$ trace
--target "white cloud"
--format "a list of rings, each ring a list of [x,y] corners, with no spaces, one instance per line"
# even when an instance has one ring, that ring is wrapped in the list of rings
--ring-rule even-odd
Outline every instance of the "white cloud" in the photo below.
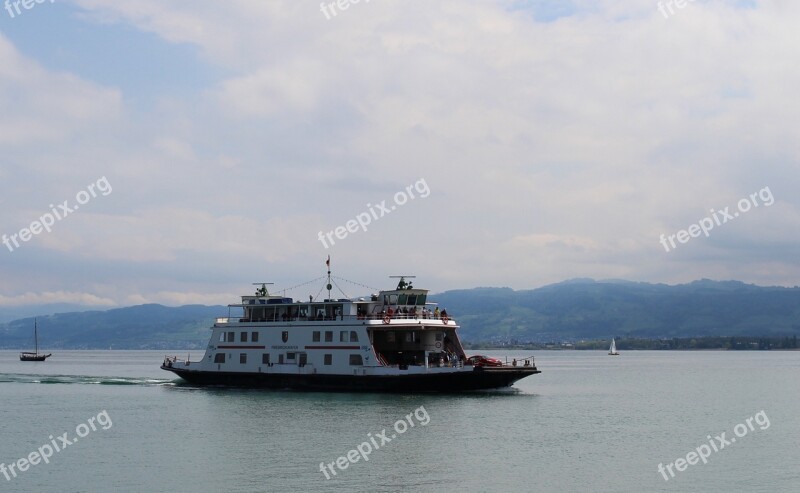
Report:
[[[781,249],[799,240],[797,127],[800,123],[800,102],[794,95],[800,79],[795,31],[800,10],[796,3],[762,2],[750,9],[714,1],[693,4],[665,20],[653,3],[630,1],[573,1],[575,15],[538,23],[522,2],[374,2],[359,4],[327,21],[315,2],[188,2],[79,0],[87,30],[95,23],[156,34],[166,43],[188,43],[198,48],[203,62],[225,75],[183,99],[158,95],[155,110],[124,107],[123,94],[76,75],[50,73],[0,39],[0,83],[12,116],[0,116],[0,136],[21,153],[15,158],[46,170],[62,169],[60,179],[41,178],[48,191],[17,191],[23,179],[0,167],[15,206],[0,213],[6,232],[20,228],[56,197],[75,195],[77,183],[106,174],[115,186],[115,194],[68,219],[53,233],[36,239],[43,251],[127,266],[135,279],[141,262],[172,263],[187,268],[199,258],[217,265],[238,263],[305,279],[309,260],[332,253],[362,281],[377,285],[398,266],[427,274],[425,284],[436,289],[493,284],[525,288],[572,277],[625,277],[636,280],[677,282],[716,275],[763,283],[795,284],[800,271],[795,255]],[[686,227],[708,213],[764,186],[772,187],[777,205],[671,254],[664,253],[657,236]],[[318,230],[328,231],[423,176],[432,193],[326,251],[316,239]],[[167,299],[180,288],[194,293],[216,292],[212,280],[193,286],[166,279],[141,278],[129,300]],[[69,145],[67,136],[99,135],[91,145]],[[765,264],[762,251],[779,252]]]

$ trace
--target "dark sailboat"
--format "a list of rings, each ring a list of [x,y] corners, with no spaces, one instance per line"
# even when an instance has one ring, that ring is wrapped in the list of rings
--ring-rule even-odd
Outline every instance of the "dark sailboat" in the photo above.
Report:
[[[35,336],[35,352],[24,352],[20,353],[20,361],[44,361],[52,354],[40,354],[38,344],[38,324],[35,318],[34,338]]]

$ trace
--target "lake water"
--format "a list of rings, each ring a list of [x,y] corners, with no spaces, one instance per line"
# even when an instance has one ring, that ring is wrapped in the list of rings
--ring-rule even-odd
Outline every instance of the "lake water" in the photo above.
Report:
[[[287,392],[207,389],[181,385],[168,373],[160,370],[162,351],[57,351],[47,363],[21,363],[14,351],[0,351],[0,463],[12,464],[47,445],[54,450],[48,460],[11,473],[0,473],[0,492],[193,491],[228,492],[295,491],[386,492],[402,491],[667,492],[787,492],[800,490],[798,467],[800,436],[800,352],[627,352],[612,358],[603,352],[535,351],[540,374],[519,381],[511,391],[455,395],[401,395]],[[360,446],[368,460],[354,451],[359,460],[339,470],[335,460]],[[487,355],[512,358],[531,355],[523,351],[484,351]],[[320,472],[320,463],[331,464],[337,475]],[[669,463],[674,476],[658,471]],[[57,438],[67,432],[68,446]],[[697,451],[709,456],[700,462]]]

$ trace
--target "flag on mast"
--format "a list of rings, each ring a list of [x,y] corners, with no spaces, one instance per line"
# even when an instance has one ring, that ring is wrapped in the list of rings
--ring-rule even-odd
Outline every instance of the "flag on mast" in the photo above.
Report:
[[[326,266],[329,267],[330,267],[330,255],[328,255],[328,257],[326,261]]]

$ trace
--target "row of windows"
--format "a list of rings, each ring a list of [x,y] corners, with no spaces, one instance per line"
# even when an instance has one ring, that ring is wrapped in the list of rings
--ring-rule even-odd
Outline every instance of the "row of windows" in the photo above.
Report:
[[[339,342],[358,342],[358,335],[356,331],[340,331]],[[235,342],[235,332],[231,331],[227,332],[221,332],[219,342]],[[313,342],[321,342],[321,331],[314,331],[312,334],[312,338]],[[259,342],[259,332],[252,332],[249,334],[250,342]],[[325,331],[325,342],[333,342],[333,331]],[[244,331],[240,333],[239,342],[248,342],[248,332]],[[289,333],[288,331],[283,331],[282,338],[285,343],[288,339]]]
[[[363,361],[361,354],[351,354],[349,357],[349,364],[352,366],[363,366]],[[227,353],[216,353],[214,361],[216,363],[225,363]],[[286,360],[293,363],[297,360],[297,353],[290,352],[285,355]],[[262,353],[262,364],[267,365],[271,363],[270,353]],[[332,365],[332,354],[324,354],[323,363],[325,365]],[[240,353],[239,358],[240,364],[247,364],[247,353]],[[300,361],[304,366],[305,364],[306,353],[301,353]],[[284,364],[284,355],[280,353],[278,364]]]
[[[340,331],[339,342],[358,342],[358,335],[356,331]],[[314,331],[312,334],[312,342],[321,342],[321,331]],[[333,331],[325,331],[325,342],[333,342]]]
[[[222,332],[220,335],[220,342],[235,342],[235,332],[231,331],[227,332]],[[250,342],[259,342],[259,332],[250,332]],[[248,342],[248,332],[242,331],[240,334],[240,342]]]

